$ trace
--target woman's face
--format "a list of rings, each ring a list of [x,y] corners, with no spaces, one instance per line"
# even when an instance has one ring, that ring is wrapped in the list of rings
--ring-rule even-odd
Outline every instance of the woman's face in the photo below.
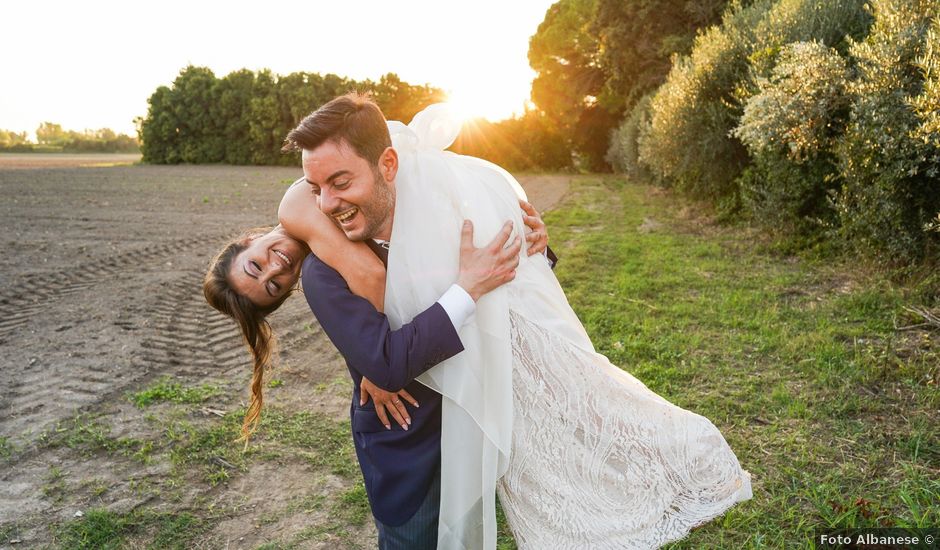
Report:
[[[271,304],[288,292],[294,285],[299,277],[301,265],[307,252],[303,244],[289,236],[278,226],[268,233],[251,237],[248,247],[236,256],[229,271],[229,282],[237,293],[246,297],[257,306],[264,307]]]

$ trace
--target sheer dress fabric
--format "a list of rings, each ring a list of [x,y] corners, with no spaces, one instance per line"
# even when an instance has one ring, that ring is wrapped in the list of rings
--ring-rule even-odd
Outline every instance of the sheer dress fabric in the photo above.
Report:
[[[465,351],[425,372],[418,380],[442,394],[440,549],[494,549],[496,545],[495,495],[498,489],[501,503],[520,549],[654,548],[684,536],[694,526],[720,515],[734,503],[751,498],[750,474],[744,470],[716,427],[706,418],[673,405],[595,351],[543,254],[528,256],[523,251],[515,280],[481,297],[474,315],[459,331]],[[397,328],[434,303],[457,278],[462,220],[473,220],[475,246],[485,246],[510,219],[517,235],[525,232],[518,200],[526,195],[511,174],[488,161],[444,151],[456,137],[461,124],[445,104],[435,104],[420,112],[408,126],[392,120],[388,124],[399,158],[394,219],[388,263],[385,311],[393,328]]]

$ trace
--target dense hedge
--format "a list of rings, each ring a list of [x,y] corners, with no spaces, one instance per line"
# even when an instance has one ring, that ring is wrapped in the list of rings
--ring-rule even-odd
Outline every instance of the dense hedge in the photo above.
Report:
[[[716,201],[727,213],[742,212],[774,232],[797,237],[829,238],[901,265],[936,257],[940,235],[935,229],[940,223],[940,68],[938,36],[940,32],[940,5],[934,0],[833,0],[825,3],[806,0],[757,0],[750,4],[733,3],[719,24],[699,34],[689,55],[675,57],[667,80],[646,100],[635,104],[614,134],[608,156],[619,169],[634,175],[646,171],[663,184]]]
[[[304,116],[335,97],[353,90],[369,91],[389,119],[407,121],[427,105],[445,99],[443,92],[429,86],[416,86],[405,83],[393,74],[384,75],[378,82],[366,81],[358,82],[331,74],[295,73],[283,76],[264,71],[238,70],[218,79],[209,68],[189,66],[182,70],[171,86],[161,86],[150,96],[148,114],[139,123],[143,161],[154,163],[296,164],[297,157],[280,152],[285,136]]]
[[[417,112],[432,103],[446,100],[446,95],[434,87],[409,85],[393,74],[386,75],[377,82],[359,82],[332,75],[301,73],[278,76],[267,71],[255,72],[242,69],[219,79],[207,68],[189,66],[183,70],[170,87],[159,87],[149,99],[148,116],[139,122],[143,161],[154,163],[297,164],[296,154],[281,153],[284,137],[302,118],[321,105],[339,95],[355,90],[370,92],[388,119],[409,122]],[[479,120],[468,122],[453,149],[458,152],[480,157],[514,170],[564,170],[572,167],[572,154],[569,144],[543,114],[528,110],[524,115],[495,123]]]

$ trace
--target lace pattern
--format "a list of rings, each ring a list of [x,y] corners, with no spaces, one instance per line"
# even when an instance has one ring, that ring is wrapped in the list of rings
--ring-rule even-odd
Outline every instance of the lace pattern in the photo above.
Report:
[[[520,549],[613,549],[654,548],[685,536],[690,529],[721,514],[735,503],[751,498],[750,475],[742,467],[719,431],[707,418],[673,405],[647,388],[643,383],[610,363],[605,356],[574,346],[512,310],[510,314],[513,349],[513,406],[512,449],[509,469],[497,485],[499,498]]]

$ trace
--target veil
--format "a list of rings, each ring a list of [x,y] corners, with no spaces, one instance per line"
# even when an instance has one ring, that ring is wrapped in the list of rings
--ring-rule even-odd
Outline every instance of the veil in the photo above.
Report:
[[[443,549],[489,549],[496,547],[495,484],[508,468],[512,438],[513,414],[512,370],[513,360],[509,306],[575,346],[594,353],[593,346],[567,301],[544,255],[527,256],[523,251],[515,280],[479,298],[474,316],[458,331],[465,350],[422,374],[418,380],[442,395],[441,494],[438,546]],[[458,276],[462,221],[470,218],[474,225],[474,245],[480,247],[491,241],[508,219],[513,222],[515,235],[525,234],[518,198],[527,198],[519,183],[505,170],[484,160],[444,151],[456,138],[462,123],[446,104],[434,104],[417,114],[410,124],[388,121],[392,142],[399,155],[393,228],[388,262],[385,312],[394,330],[437,301]]]

